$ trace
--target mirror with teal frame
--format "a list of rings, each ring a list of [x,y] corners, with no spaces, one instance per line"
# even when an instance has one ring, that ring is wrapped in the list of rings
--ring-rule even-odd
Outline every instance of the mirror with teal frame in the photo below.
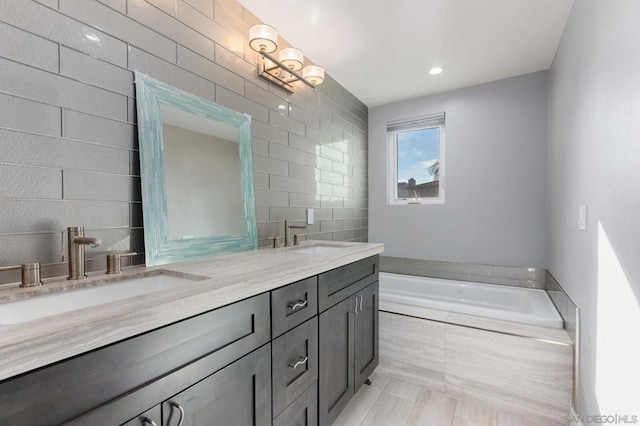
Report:
[[[141,73],[135,72],[142,194],[146,266],[164,264],[206,256],[248,250],[257,248],[257,232],[251,144],[251,117],[160,82]]]

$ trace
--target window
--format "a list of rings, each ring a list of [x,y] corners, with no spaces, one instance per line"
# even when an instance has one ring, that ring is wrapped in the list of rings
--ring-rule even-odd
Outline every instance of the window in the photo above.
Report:
[[[444,137],[445,113],[431,115],[387,123],[388,143],[388,204],[429,204],[444,203]]]

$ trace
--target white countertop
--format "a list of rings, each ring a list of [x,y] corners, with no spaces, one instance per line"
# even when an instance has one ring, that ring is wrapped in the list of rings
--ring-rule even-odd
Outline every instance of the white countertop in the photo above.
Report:
[[[100,274],[79,281],[68,281],[63,277],[48,280],[40,287],[23,289],[15,286],[0,290],[0,305],[24,298],[81,287],[99,285],[109,281],[125,279],[160,270],[176,275],[207,277],[203,280],[190,282],[171,289],[11,325],[0,325],[0,380],[14,376],[184,319],[365,258],[383,252],[383,245],[372,243],[332,242],[308,241],[305,246],[322,245],[343,246],[339,251],[314,255],[295,253],[295,248],[263,249],[217,256],[153,267],[133,267],[116,276]]]

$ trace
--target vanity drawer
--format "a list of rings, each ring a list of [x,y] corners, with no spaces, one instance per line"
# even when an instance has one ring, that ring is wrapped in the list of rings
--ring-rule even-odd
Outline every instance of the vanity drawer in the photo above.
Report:
[[[340,302],[378,280],[379,270],[379,256],[377,255],[346,265],[318,275],[318,301],[319,311],[321,312]]]
[[[133,419],[120,426],[151,426],[153,421],[157,425],[161,424],[161,418],[162,420],[161,411],[161,405],[159,404],[151,409],[137,416]]]
[[[310,387],[280,414],[273,420],[273,426],[297,426],[301,425],[310,426],[317,426],[317,383],[314,382]]]
[[[279,414],[312,384],[316,382],[318,375],[318,319],[315,317],[276,339],[272,343],[272,363],[273,413],[274,417]]]
[[[262,294],[140,335],[0,383],[0,424],[61,424],[91,410],[91,414],[76,424],[121,424],[182,389],[162,385],[173,372],[198,363],[197,360],[207,359],[207,369],[187,369],[192,375],[182,375],[182,388],[197,382],[268,342],[270,329],[269,314],[269,294]],[[134,392],[144,385],[152,391]]]
[[[272,337],[274,338],[284,333],[302,323],[317,314],[317,278],[315,276],[286,286],[275,290],[271,292],[272,322]]]

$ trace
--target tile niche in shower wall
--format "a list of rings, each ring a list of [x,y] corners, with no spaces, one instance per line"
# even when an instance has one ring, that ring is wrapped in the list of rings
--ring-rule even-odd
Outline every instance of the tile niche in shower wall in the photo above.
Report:
[[[256,77],[256,54],[248,46],[248,28],[259,20],[234,0],[167,0],[2,0],[0,8],[0,116],[0,266],[40,260],[44,275],[64,275],[65,227],[85,225],[87,235],[102,237],[102,247],[87,250],[91,270],[102,268],[106,251],[144,251],[140,190],[133,70],[138,70],[164,82],[252,116],[253,149],[259,237],[263,246],[268,235],[283,235],[285,219],[304,221],[306,208],[315,208],[315,223],[304,232],[314,239],[363,241],[367,239],[368,169],[367,107],[330,77],[315,92],[305,87],[292,95]],[[0,282],[16,281],[17,275],[0,275]]]

